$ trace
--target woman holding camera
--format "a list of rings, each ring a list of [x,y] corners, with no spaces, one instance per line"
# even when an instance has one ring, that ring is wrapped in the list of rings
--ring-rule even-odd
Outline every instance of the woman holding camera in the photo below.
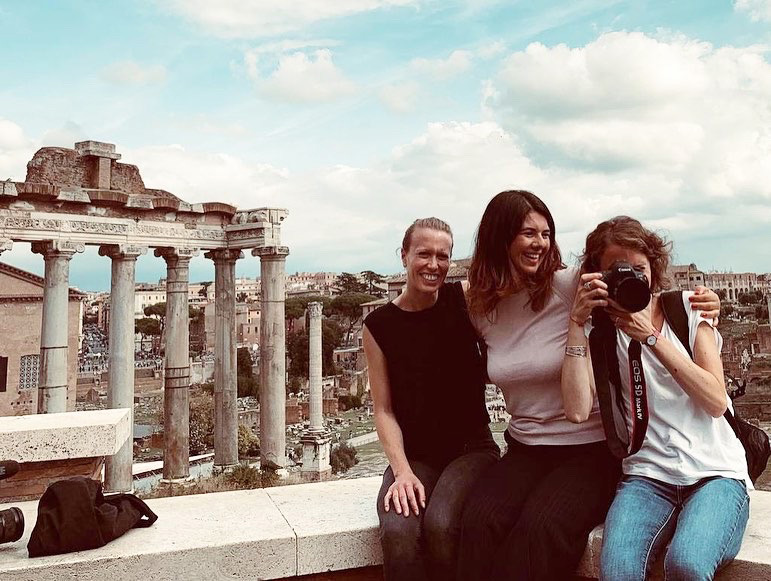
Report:
[[[385,579],[399,581],[454,578],[462,506],[468,491],[480,472],[498,459],[499,451],[490,432],[484,394],[485,388],[483,364],[475,332],[469,321],[461,283],[445,284],[453,245],[452,232],[447,224],[435,218],[416,220],[405,232],[400,255],[407,274],[405,289],[398,297],[367,316],[363,336],[378,434],[389,461],[377,501]]]
[[[479,479],[468,498],[463,514],[458,577],[465,580],[514,579],[564,579],[572,576],[583,553],[591,529],[603,521],[618,481],[619,463],[608,451],[596,400],[589,401],[586,420],[579,424],[569,421],[563,410],[560,377],[567,338],[568,324],[578,282],[578,269],[564,267],[555,237],[555,223],[544,202],[528,191],[506,191],[495,196],[488,204],[479,226],[469,276],[468,302],[475,327],[487,346],[489,379],[502,390],[511,419],[505,435],[508,446],[506,454]],[[719,305],[713,292],[695,298],[711,317]]]
[[[720,352],[721,337],[710,320],[688,310],[688,331],[693,360],[666,321],[658,292],[666,286],[666,273],[671,245],[630,217],[620,216],[600,224],[587,238],[580,285],[574,301],[562,377],[562,389],[566,417],[575,422],[593,421],[596,400],[591,358],[587,356],[586,326],[593,308],[604,308],[615,328],[619,372],[625,408],[630,410],[632,382],[647,384],[648,427],[639,451],[623,459],[623,476],[606,519],[601,561],[601,579],[618,580],[646,579],[653,562],[666,550],[664,565],[666,579],[712,579],[717,569],[731,561],[739,551],[749,512],[748,490],[751,486],[743,447],[723,415],[730,401],[725,390]],[[630,313],[608,297],[608,287],[599,271],[605,270],[622,260],[647,277],[653,296],[648,306],[638,312]],[[685,303],[692,294],[683,292]]]

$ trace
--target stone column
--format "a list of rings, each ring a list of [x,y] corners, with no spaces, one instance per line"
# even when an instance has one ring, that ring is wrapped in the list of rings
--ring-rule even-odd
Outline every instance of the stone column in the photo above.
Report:
[[[142,247],[118,245],[104,245],[99,248],[99,255],[111,257],[111,277],[109,343],[109,387],[107,404],[110,409],[125,408],[130,409],[130,421],[131,433],[129,439],[116,454],[105,459],[105,469],[104,486],[105,492],[131,492],[133,488],[133,422],[135,329],[134,309],[135,267],[137,257],[146,253],[147,249]]]
[[[286,464],[286,403],[285,316],[285,261],[289,251],[287,247],[274,246],[253,249],[252,254],[260,257],[261,267],[261,291],[262,295],[260,329],[260,376],[261,380],[260,415],[260,431],[261,467],[284,471]]]
[[[38,413],[55,413],[67,411],[68,372],[68,361],[69,276],[69,262],[75,252],[84,252],[84,244],[65,241],[45,241],[32,243],[32,251],[43,255],[45,263],[45,280],[44,284],[38,388]]]
[[[167,267],[165,333],[166,339],[165,356],[164,403],[164,450],[163,481],[170,482],[184,480],[189,477],[189,388],[190,380],[188,284],[190,259],[197,254],[197,250],[182,248],[157,248],[154,254],[165,259]]]
[[[205,257],[213,260],[215,265],[215,360],[214,393],[215,419],[214,442],[215,453],[214,462],[215,469],[223,470],[238,464],[238,420],[237,397],[237,368],[235,288],[235,266],[236,260],[243,257],[243,253],[236,249],[222,249],[206,252]]]
[[[322,362],[322,334],[321,329],[322,303],[314,302],[308,304],[309,320],[309,398],[310,418],[309,427],[302,437],[303,454],[302,476],[307,480],[323,480],[331,474],[330,457],[330,438],[323,425]]]
[[[318,302],[308,303],[309,321],[309,400],[310,423],[309,428],[311,432],[320,432],[324,429],[323,425],[322,366],[322,338],[321,327],[322,303]]]

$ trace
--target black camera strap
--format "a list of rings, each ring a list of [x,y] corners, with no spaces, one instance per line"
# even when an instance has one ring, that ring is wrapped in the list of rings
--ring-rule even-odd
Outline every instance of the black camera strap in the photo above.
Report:
[[[631,396],[631,409],[628,413],[624,405],[618,358],[616,350],[617,345],[616,330],[603,310],[595,309],[593,315],[593,328],[589,338],[593,372],[603,427],[609,449],[616,458],[625,458],[635,453],[641,448],[647,430],[648,420],[647,392],[641,357],[642,350],[640,342],[632,340],[629,349]],[[626,424],[630,412],[632,419],[632,433],[631,438]]]

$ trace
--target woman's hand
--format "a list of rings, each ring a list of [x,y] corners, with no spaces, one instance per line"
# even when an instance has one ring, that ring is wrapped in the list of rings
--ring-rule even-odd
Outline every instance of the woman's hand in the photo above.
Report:
[[[655,328],[651,320],[652,312],[652,300],[645,309],[634,313],[628,312],[614,301],[609,300],[609,305],[606,309],[610,319],[616,327],[633,339],[643,342],[654,333]]]
[[[411,470],[395,477],[395,481],[389,488],[384,498],[384,508],[387,513],[390,509],[390,502],[392,501],[397,514],[401,514],[407,518],[410,514],[410,506],[416,516],[419,515],[419,506],[424,509],[426,505],[424,485]]]
[[[707,319],[713,319],[717,320],[720,314],[720,299],[715,292],[703,286],[696,286],[694,294],[689,297],[691,308],[701,311],[701,317]]]
[[[607,286],[601,279],[602,273],[586,273],[581,275],[570,317],[573,322],[582,327],[595,307],[606,307],[608,304],[607,296],[608,298]]]

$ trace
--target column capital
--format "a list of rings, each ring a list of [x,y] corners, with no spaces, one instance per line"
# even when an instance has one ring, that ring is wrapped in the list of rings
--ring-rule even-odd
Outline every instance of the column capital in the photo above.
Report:
[[[99,247],[99,255],[109,257],[112,259],[136,259],[138,256],[147,254],[148,248],[146,247],[129,244],[113,244],[109,245],[103,245]]]
[[[204,253],[204,257],[212,260],[216,263],[221,261],[228,262],[235,262],[236,260],[244,258],[243,252],[239,249],[230,249],[224,248],[222,249],[217,249],[208,251]]]
[[[181,259],[189,261],[193,257],[197,256],[199,252],[199,248],[177,247],[160,247],[154,249],[154,256],[163,258],[167,260],[172,259]]]
[[[83,253],[86,247],[83,243],[66,240],[44,240],[46,241],[33,242],[31,246],[33,253],[41,254],[46,258],[50,256],[64,256],[70,259],[74,253]]]
[[[285,246],[269,246],[254,248],[251,252],[252,256],[257,256],[262,259],[275,260],[284,259],[289,253],[289,248]]]
[[[10,239],[0,238],[0,256],[3,252],[12,250],[13,245],[13,241]]]
[[[310,302],[307,306],[310,318],[315,319],[321,318],[322,314],[323,307],[323,303],[319,302]]]

